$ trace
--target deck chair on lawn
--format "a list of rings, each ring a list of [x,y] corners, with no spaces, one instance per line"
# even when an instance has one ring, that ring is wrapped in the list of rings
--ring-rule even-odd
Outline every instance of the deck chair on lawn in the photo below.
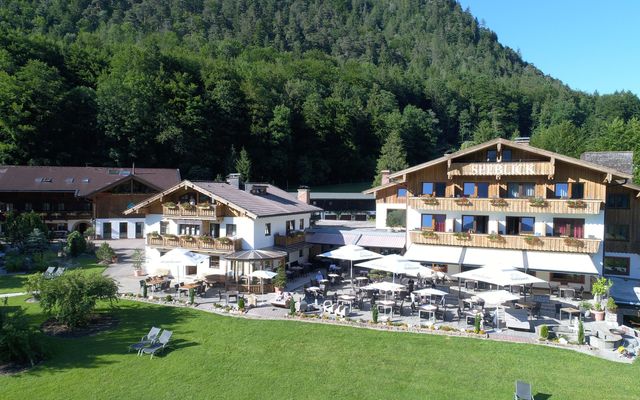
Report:
[[[53,277],[55,273],[56,267],[48,267],[44,273],[43,274],[44,278],[51,278]]]
[[[514,395],[514,400],[534,400],[534,398],[532,394],[531,385],[528,383],[521,381],[517,380],[519,381],[516,381],[516,391]]]
[[[158,352],[162,351],[167,345],[172,335],[172,331],[164,330],[156,342],[147,347],[142,348],[140,354],[150,354],[152,360],[154,355]]]
[[[143,348],[152,344],[158,337],[160,333],[161,329],[156,327],[152,327],[148,333],[140,339],[140,341],[129,346],[128,351],[135,350],[139,353]]]
[[[63,267],[58,267],[52,275],[53,278],[58,277],[59,277],[65,272],[65,268]]]

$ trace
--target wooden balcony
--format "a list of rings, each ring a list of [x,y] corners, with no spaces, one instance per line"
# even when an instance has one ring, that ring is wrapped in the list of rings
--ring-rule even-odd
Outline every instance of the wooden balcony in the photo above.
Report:
[[[601,242],[599,239],[580,239],[546,236],[502,235],[497,236],[486,234],[468,234],[453,232],[432,232],[431,237],[423,235],[423,231],[410,231],[410,239],[412,243],[439,245],[464,246],[474,247],[525,250],[562,252],[579,253],[597,253]]]
[[[194,206],[191,208],[185,208],[179,205],[174,207],[170,207],[163,205],[163,216],[167,218],[196,219],[217,219],[221,217],[223,212],[222,208],[217,206],[211,206],[204,208]]]
[[[215,252],[233,252],[241,249],[241,240],[239,239],[220,238],[216,239],[193,236],[194,237],[179,237],[172,235],[161,237],[147,236],[147,244],[150,246],[165,248],[188,248],[196,250],[201,250]]]
[[[84,210],[80,211],[69,210],[67,211],[35,211],[45,220],[62,220],[85,219],[91,219],[93,216],[91,211]]]
[[[274,235],[274,242],[276,246],[286,247],[305,242],[305,235],[303,231],[296,231],[287,235],[283,235],[277,234]]]
[[[537,176],[541,175],[550,177],[554,175],[555,169],[554,163],[545,161],[523,161],[521,162],[479,162],[457,163],[451,163],[447,172],[449,178],[456,176],[491,176],[495,177],[506,176]]]
[[[543,199],[536,201],[526,198],[448,198],[418,197],[411,197],[409,200],[409,207],[418,210],[441,211],[463,211],[486,212],[496,212],[530,214],[578,214],[583,215],[600,213],[603,202],[599,200]]]

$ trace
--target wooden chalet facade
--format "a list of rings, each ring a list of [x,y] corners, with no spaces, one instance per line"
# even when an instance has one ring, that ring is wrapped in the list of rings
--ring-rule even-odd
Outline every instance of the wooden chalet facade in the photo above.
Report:
[[[394,212],[405,213],[407,236],[407,256],[453,273],[472,267],[500,263],[524,269],[546,280],[590,288],[590,276],[601,275],[640,278],[640,187],[632,183],[631,175],[614,169],[503,139],[495,139],[383,177],[383,184],[364,192],[376,195],[377,228],[385,228],[387,214]]]

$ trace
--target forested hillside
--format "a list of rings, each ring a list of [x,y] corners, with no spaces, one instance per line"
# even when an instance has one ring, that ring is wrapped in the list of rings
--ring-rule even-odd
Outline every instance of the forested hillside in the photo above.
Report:
[[[377,168],[395,167],[422,162],[447,150],[496,137],[531,135],[533,144],[575,156],[586,150],[633,149],[640,140],[640,100],[628,91],[605,96],[575,92],[523,61],[517,53],[500,45],[497,36],[451,0],[376,1],[372,0],[52,0],[44,1],[14,0],[0,3],[0,164],[104,165],[180,167],[187,178],[210,179],[238,168],[252,179],[270,181],[286,186],[372,180],[383,144],[393,157],[382,157]]]

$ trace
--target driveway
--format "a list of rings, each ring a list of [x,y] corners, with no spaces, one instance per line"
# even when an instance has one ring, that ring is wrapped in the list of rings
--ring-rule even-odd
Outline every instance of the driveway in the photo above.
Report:
[[[119,239],[117,240],[95,240],[96,246],[100,246],[103,242],[107,242],[115,251],[118,257],[118,263],[110,264],[105,270],[103,274],[112,278],[118,282],[119,291],[123,293],[138,293],[139,289],[139,282],[141,277],[134,277],[134,269],[131,260],[132,255],[135,249],[140,249],[144,250],[145,244],[144,239]]]

